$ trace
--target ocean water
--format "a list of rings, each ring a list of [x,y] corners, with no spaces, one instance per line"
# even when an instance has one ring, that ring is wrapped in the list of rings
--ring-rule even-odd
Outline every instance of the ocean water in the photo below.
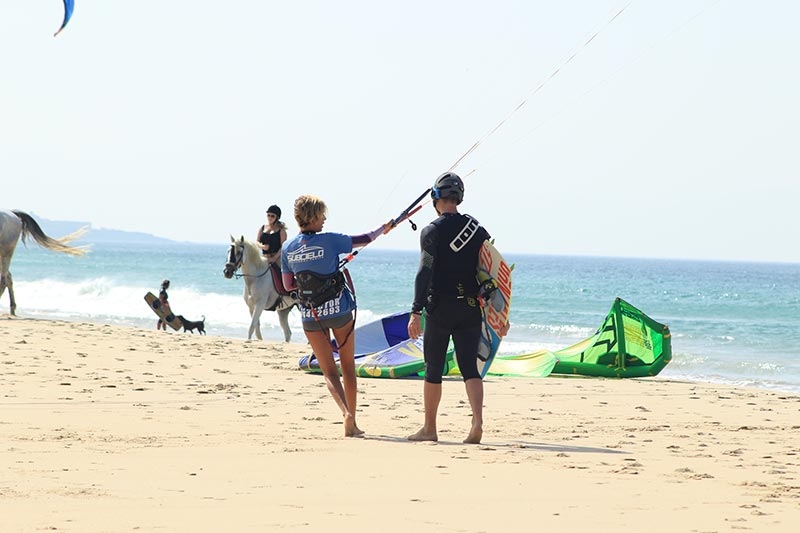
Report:
[[[566,347],[593,334],[617,297],[623,298],[672,330],[673,361],[659,375],[667,378],[800,392],[800,264],[782,264],[523,255],[510,255],[506,258],[514,264],[511,328],[499,351],[508,354]],[[75,258],[43,250],[35,245],[18,247],[12,263],[19,316],[155,328],[157,319],[142,298],[147,291],[157,293],[162,279],[171,279],[170,300],[173,311],[190,319],[205,317],[208,334],[234,338],[246,338],[250,318],[242,296],[244,280],[223,278],[222,271],[229,244],[116,244],[96,243],[87,257]],[[418,255],[415,251],[389,251],[367,247],[349,265],[356,287],[359,323],[409,308]],[[283,338],[274,313],[262,314],[262,331],[266,340],[279,342]],[[297,312],[290,316],[294,342],[305,342]],[[0,309],[8,313],[8,296],[2,296]]]

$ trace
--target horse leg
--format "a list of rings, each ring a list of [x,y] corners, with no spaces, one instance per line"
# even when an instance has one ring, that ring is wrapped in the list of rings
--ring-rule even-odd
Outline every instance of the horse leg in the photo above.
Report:
[[[7,286],[10,300],[10,314],[15,316],[16,306],[17,308],[13,287],[13,280],[12,275],[9,271],[6,275],[5,286]]]
[[[11,273],[8,269],[8,265],[5,258],[0,258],[3,264],[0,267],[0,299],[5,292],[6,288],[8,288],[10,303],[10,314],[15,316],[16,304],[13,289],[13,281]]]
[[[251,322],[248,333],[248,340],[250,340],[254,334],[259,341],[263,340],[263,339],[260,327],[260,316],[264,309],[264,302],[260,299],[262,298],[261,293],[257,284],[253,284],[248,292],[249,296],[248,303],[251,315]]]
[[[290,342],[291,338],[291,330],[288,323],[288,318],[292,308],[291,306],[284,309],[278,309],[276,312],[278,316],[280,325],[282,329],[284,334],[285,342]]]
[[[255,332],[256,337],[259,341],[263,341],[262,334],[260,328],[260,317],[264,307],[263,305],[255,306],[252,316],[252,319],[249,332],[249,339]]]
[[[6,275],[0,274],[0,297],[1,299],[4,293],[5,293],[6,287]],[[13,315],[13,310],[12,313]]]
[[[249,313],[251,317],[251,323],[248,330],[248,340],[251,340],[254,333],[258,328],[258,337],[260,341],[260,328],[257,327],[258,320],[260,316],[259,312],[259,317],[255,317],[255,313],[256,307],[254,303],[255,298],[252,295],[247,284],[245,284],[244,295],[243,295],[245,302],[248,307]]]

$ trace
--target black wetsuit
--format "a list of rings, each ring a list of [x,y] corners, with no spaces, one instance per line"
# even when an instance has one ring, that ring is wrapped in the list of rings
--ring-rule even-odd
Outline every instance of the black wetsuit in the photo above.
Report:
[[[421,248],[421,261],[415,280],[413,313],[425,309],[424,356],[426,365],[425,380],[431,383],[441,383],[449,340],[452,335],[459,369],[464,380],[480,377],[477,367],[477,358],[482,322],[482,312],[477,299],[479,286],[476,277],[480,247],[491,236],[476,220],[468,215],[456,213],[445,213],[423,229],[420,236]]]

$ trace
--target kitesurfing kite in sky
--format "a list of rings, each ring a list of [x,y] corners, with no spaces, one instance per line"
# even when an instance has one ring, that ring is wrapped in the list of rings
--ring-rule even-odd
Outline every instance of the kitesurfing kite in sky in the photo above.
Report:
[[[64,4],[64,18],[61,26],[58,30],[53,36],[56,36],[64,29],[71,17],[74,9],[74,0],[63,0]]]

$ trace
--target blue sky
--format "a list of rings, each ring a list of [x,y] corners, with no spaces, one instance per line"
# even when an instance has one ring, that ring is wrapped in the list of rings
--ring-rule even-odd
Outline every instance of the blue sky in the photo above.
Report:
[[[0,174],[3,180],[2,207],[26,210],[48,219],[89,221],[96,227],[146,232],[178,240],[227,243],[231,234],[253,238],[269,204],[279,204],[292,233],[291,204],[298,194],[317,194],[329,204],[328,230],[361,234],[395,215],[482,138],[480,146],[455,169],[465,176],[467,191],[462,210],[474,215],[491,231],[500,250],[518,253],[800,262],[797,200],[800,196],[796,142],[800,116],[797,60],[799,6],[793,2],[701,1],[407,1],[390,6],[371,1],[143,0],[134,3],[77,0],[72,21],[58,37],[51,36],[63,18],[61,0],[5,2],[0,23],[2,94],[0,101]],[[371,246],[415,250],[418,234],[404,225]],[[434,217],[429,204],[414,220],[421,225]],[[491,136],[483,136],[508,116],[508,120]]]

